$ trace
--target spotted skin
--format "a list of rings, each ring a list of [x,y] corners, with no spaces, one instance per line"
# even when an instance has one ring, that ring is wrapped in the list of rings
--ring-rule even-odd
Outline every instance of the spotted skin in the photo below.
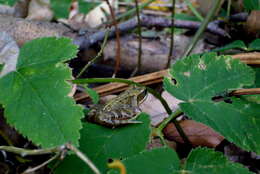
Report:
[[[120,94],[115,98],[107,102],[106,104],[102,105],[101,104],[94,106],[88,114],[88,121],[109,127],[113,127],[111,128],[117,127],[123,125],[130,124],[143,123],[140,121],[135,120],[138,115],[141,111],[139,107],[140,102],[144,101],[145,95],[145,88],[141,87],[137,87],[135,86],[130,88],[124,92]]]

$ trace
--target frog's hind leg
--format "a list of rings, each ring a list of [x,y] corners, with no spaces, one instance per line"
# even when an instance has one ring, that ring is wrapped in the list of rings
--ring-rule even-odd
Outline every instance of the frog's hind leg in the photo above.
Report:
[[[116,126],[120,125],[131,124],[137,124],[144,123],[142,121],[134,120],[113,120],[113,121]]]

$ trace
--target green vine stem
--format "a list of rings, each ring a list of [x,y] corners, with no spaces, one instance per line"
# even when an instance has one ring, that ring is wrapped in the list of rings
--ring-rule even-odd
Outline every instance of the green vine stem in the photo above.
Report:
[[[191,0],[184,0],[185,2],[188,6],[194,15],[201,21],[205,20],[204,19],[202,16],[196,9],[192,4],[190,1]]]
[[[170,48],[169,52],[168,57],[166,68],[169,68],[173,53],[174,41],[174,28],[175,30],[174,23],[175,7],[175,0],[172,0],[172,5],[171,20],[171,37],[170,44]]]
[[[86,79],[80,79],[72,80],[72,83],[77,84],[96,83],[103,83],[114,82],[125,83],[130,85],[134,85],[142,87],[145,87],[149,93],[150,93],[161,102],[167,113],[171,118],[171,119],[176,117],[171,117],[172,114],[175,115],[176,112],[172,113],[172,110],[171,109],[165,99],[156,91],[151,88],[145,86],[141,84],[130,80],[118,78],[88,78]],[[173,121],[179,133],[183,139],[185,143],[190,144],[191,144],[178,122],[177,120],[173,119]],[[160,134],[156,134],[159,136],[163,134],[158,132],[156,132]],[[164,123],[164,128],[166,125],[166,123]],[[161,132],[163,128],[161,128],[160,132]]]
[[[198,41],[200,37],[205,30],[209,22],[216,12],[221,3],[222,0],[217,0],[213,1],[214,3],[213,8],[211,8],[208,14],[205,19],[202,23],[199,29],[196,33],[190,44],[186,50],[182,57],[185,57],[189,55]]]
[[[94,64],[101,55],[102,54],[107,42],[109,34],[109,30],[107,30],[105,34],[105,36],[103,42],[101,46],[101,48],[97,55],[85,65],[76,77],[77,78],[78,78],[87,70],[90,65]]]
[[[89,158],[78,149],[74,146],[72,144],[68,143],[67,145],[66,143],[66,148],[74,152],[76,155],[77,156],[89,166],[95,174],[101,174],[101,172],[99,170]]]
[[[109,1],[110,0],[105,0],[105,1],[107,4],[109,8],[111,14],[112,22],[112,26],[113,24],[115,28],[116,40],[116,59],[115,66],[114,70],[113,77],[115,77],[120,67],[121,59],[121,51],[120,36],[120,32],[118,28],[118,24],[116,18],[115,13]]]

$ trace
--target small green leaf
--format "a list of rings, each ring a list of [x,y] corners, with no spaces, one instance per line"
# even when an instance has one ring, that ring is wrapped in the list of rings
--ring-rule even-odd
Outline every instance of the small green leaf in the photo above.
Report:
[[[55,16],[55,17],[60,18],[68,18],[70,6],[71,6],[72,0],[51,0],[51,8],[53,9]]]
[[[181,109],[189,116],[195,120],[203,123],[211,127],[224,136],[230,141],[233,142],[247,150],[251,150],[260,154],[260,121],[259,117],[260,113],[260,106],[256,104],[237,99],[232,99],[232,104],[223,102],[216,102],[212,101],[212,98],[226,91],[229,91],[251,85],[254,83],[255,72],[248,66],[242,63],[238,60],[235,60],[228,56],[216,56],[216,54],[205,54],[201,58],[198,56],[191,56],[177,62],[172,67],[170,71],[171,75],[175,78],[177,84],[176,85],[172,83],[170,78],[164,78],[164,88],[177,98],[183,100],[184,102],[180,104]]]
[[[0,0],[0,4],[9,5],[9,6],[13,6],[18,0]]]
[[[0,79],[0,87],[1,91],[0,96],[0,101],[3,105],[5,109],[5,116],[9,124],[15,127],[18,131],[38,145],[45,147],[51,147],[61,145],[69,141],[78,146],[79,130],[81,127],[81,122],[80,120],[83,115],[82,108],[76,105],[73,99],[68,95],[72,88],[72,85],[65,81],[72,78],[71,70],[61,62],[68,60],[76,56],[77,51],[77,47],[71,43],[71,40],[67,38],[41,38],[26,43],[20,50],[17,66],[15,71],[11,72]]]
[[[100,2],[90,2],[92,1],[87,2],[84,0],[78,0],[79,6],[79,11],[82,13],[87,14],[94,8],[100,4]]]
[[[217,52],[221,52],[232,49],[238,49],[247,50],[247,47],[244,42],[240,40],[237,40],[224,46],[219,48],[214,49],[211,51]]]
[[[140,153],[137,155],[129,157],[122,161],[126,168],[127,172],[127,174],[146,174],[144,173],[151,174],[171,174],[171,173],[179,171],[180,164],[180,161],[176,153],[176,152],[169,148],[157,148],[159,149],[154,149],[149,151],[145,151]],[[107,172],[110,174],[114,174],[119,173],[114,169]]]
[[[255,50],[260,50],[260,39],[256,39],[249,44],[249,49],[250,51]]]
[[[254,10],[260,10],[260,4],[259,0],[243,0],[245,9],[249,11]]]
[[[134,124],[121,127],[114,129],[107,128],[96,124],[86,123],[81,131],[80,150],[88,156],[101,171],[103,173],[107,168],[107,163],[109,159],[116,159],[125,158],[129,156],[135,155],[144,150],[149,140],[150,134],[151,133],[150,126],[149,116],[147,114],[141,113],[138,119],[144,123],[140,124]],[[55,172],[57,174],[66,174],[77,173],[92,174],[92,171],[87,167],[85,163],[73,155],[69,155],[71,156],[66,157],[64,161],[59,166]]]
[[[197,148],[191,152],[188,157],[186,161],[184,166],[184,170],[182,170],[182,173],[199,174],[220,174],[218,173],[225,174],[229,174],[233,173],[240,174],[251,174],[251,172],[249,172],[247,168],[245,168],[240,164],[231,162],[224,156],[219,152],[216,152],[210,149],[204,148]]]
[[[92,100],[94,104],[97,104],[99,101],[99,97],[98,93],[94,90],[86,86],[85,89],[87,93],[88,93]]]

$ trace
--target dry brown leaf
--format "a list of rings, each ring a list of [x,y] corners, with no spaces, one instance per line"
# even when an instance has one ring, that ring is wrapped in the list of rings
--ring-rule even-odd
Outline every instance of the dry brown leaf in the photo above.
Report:
[[[252,11],[247,19],[246,26],[247,31],[252,34],[256,34],[260,35],[260,10],[255,10],[253,11]]]
[[[191,120],[184,120],[180,122],[180,125],[185,133],[192,144],[194,146],[204,146],[212,148],[214,148],[221,143],[224,139],[224,137],[219,134],[209,127],[201,123]],[[169,123],[164,130],[164,134],[167,139],[176,141],[181,143],[185,143],[184,142],[180,136],[173,123]]]
[[[0,73],[0,77],[2,77],[10,72],[15,70],[19,53],[19,48],[17,44],[11,36],[5,32],[0,32],[0,64],[4,64],[2,71]]]
[[[53,17],[53,13],[50,8],[50,0],[31,0],[29,4],[28,13],[26,19],[33,20],[50,21]]]
[[[155,126],[157,125],[165,119],[168,115],[165,110],[160,101],[150,94],[148,94],[146,99],[140,106],[141,110],[149,114],[151,118],[151,122],[153,126]],[[180,104],[180,100],[177,99],[167,92],[165,90],[162,94],[162,96],[167,102],[169,106],[173,111],[177,109],[179,102]]]

